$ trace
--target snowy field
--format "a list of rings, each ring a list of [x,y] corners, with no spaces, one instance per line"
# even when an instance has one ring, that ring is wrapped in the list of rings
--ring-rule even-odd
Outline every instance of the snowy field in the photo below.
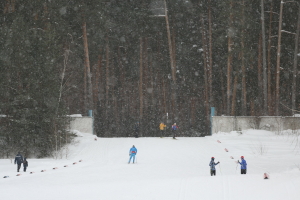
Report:
[[[296,137],[287,132],[281,136],[271,132],[254,130],[249,130],[240,135],[236,132],[226,133],[220,133],[200,138],[179,138],[175,140],[168,138],[98,138],[97,142],[91,134],[84,134],[76,139],[80,142],[76,146],[72,146],[70,154],[68,159],[28,159],[29,165],[27,172],[20,172],[21,176],[17,176],[16,167],[9,159],[0,159],[0,183],[1,199],[6,200],[64,200],[68,199],[77,200],[191,200],[277,200],[300,200],[300,149]],[[217,176],[211,178],[208,165],[212,156],[221,163],[216,166]],[[241,175],[239,167],[236,162],[243,155],[248,164],[248,170],[246,175]],[[136,164],[128,164],[129,150],[134,144],[138,150]],[[271,178],[267,180],[263,179],[263,173],[268,173]],[[8,175],[10,178],[1,178]],[[300,129],[296,134],[300,134]]]

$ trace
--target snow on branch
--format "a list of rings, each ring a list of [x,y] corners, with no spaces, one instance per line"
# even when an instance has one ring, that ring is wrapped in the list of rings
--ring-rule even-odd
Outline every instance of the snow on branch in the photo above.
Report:
[[[294,35],[296,34],[288,31],[282,30],[280,31],[283,32],[291,34],[295,34]]]

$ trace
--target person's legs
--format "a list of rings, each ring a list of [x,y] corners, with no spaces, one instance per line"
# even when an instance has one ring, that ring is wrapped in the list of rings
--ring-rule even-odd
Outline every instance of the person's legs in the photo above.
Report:
[[[131,153],[128,163],[130,163],[131,160],[133,156]]]
[[[133,157],[133,164],[135,161],[135,155],[131,156]]]
[[[17,164],[17,172],[19,172],[21,165],[22,164]]]
[[[26,172],[26,167],[24,165],[24,172]]]

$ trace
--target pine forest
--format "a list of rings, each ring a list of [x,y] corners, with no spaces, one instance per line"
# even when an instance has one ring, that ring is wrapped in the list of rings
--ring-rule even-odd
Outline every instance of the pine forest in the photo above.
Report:
[[[164,122],[169,130],[174,122],[180,127],[180,136],[195,137],[208,135],[210,128],[210,108],[215,107],[216,115],[235,116],[291,116],[300,111],[299,48],[300,2],[296,0],[29,0],[2,0],[0,5],[0,155],[8,155],[11,150],[21,146],[29,154],[38,152],[39,157],[45,157],[56,151],[71,140],[71,135],[66,128],[70,120],[67,116],[73,114],[81,114],[87,116],[89,110],[93,110],[95,133],[100,137],[131,137],[136,123],[140,123],[140,137],[156,137],[159,133],[159,123]]]

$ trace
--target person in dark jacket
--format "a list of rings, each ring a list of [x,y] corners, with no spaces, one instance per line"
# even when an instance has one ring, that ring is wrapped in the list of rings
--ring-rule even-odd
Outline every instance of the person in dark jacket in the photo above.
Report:
[[[238,162],[241,166],[241,174],[246,174],[247,172],[247,163],[245,159],[244,161],[244,156],[241,156],[241,163],[238,159]]]
[[[215,166],[219,164],[220,162],[215,163],[214,161],[214,157],[212,157],[210,163],[209,162],[211,176],[215,175],[214,176],[216,175],[216,171]]]
[[[26,158],[24,156],[23,166],[24,170],[23,170],[25,173],[28,166],[28,162]]]
[[[135,157],[137,153],[137,150],[135,146],[133,145],[131,149],[129,151],[129,155],[130,157],[128,163],[129,165],[131,160],[133,157],[133,165],[135,161]]]
[[[19,172],[21,165],[23,162],[23,157],[19,151],[17,155],[16,155],[14,163],[17,164],[17,172]]]
[[[176,124],[177,123],[174,123],[171,128],[172,128],[173,138],[174,139],[176,139],[176,133],[179,128]]]

